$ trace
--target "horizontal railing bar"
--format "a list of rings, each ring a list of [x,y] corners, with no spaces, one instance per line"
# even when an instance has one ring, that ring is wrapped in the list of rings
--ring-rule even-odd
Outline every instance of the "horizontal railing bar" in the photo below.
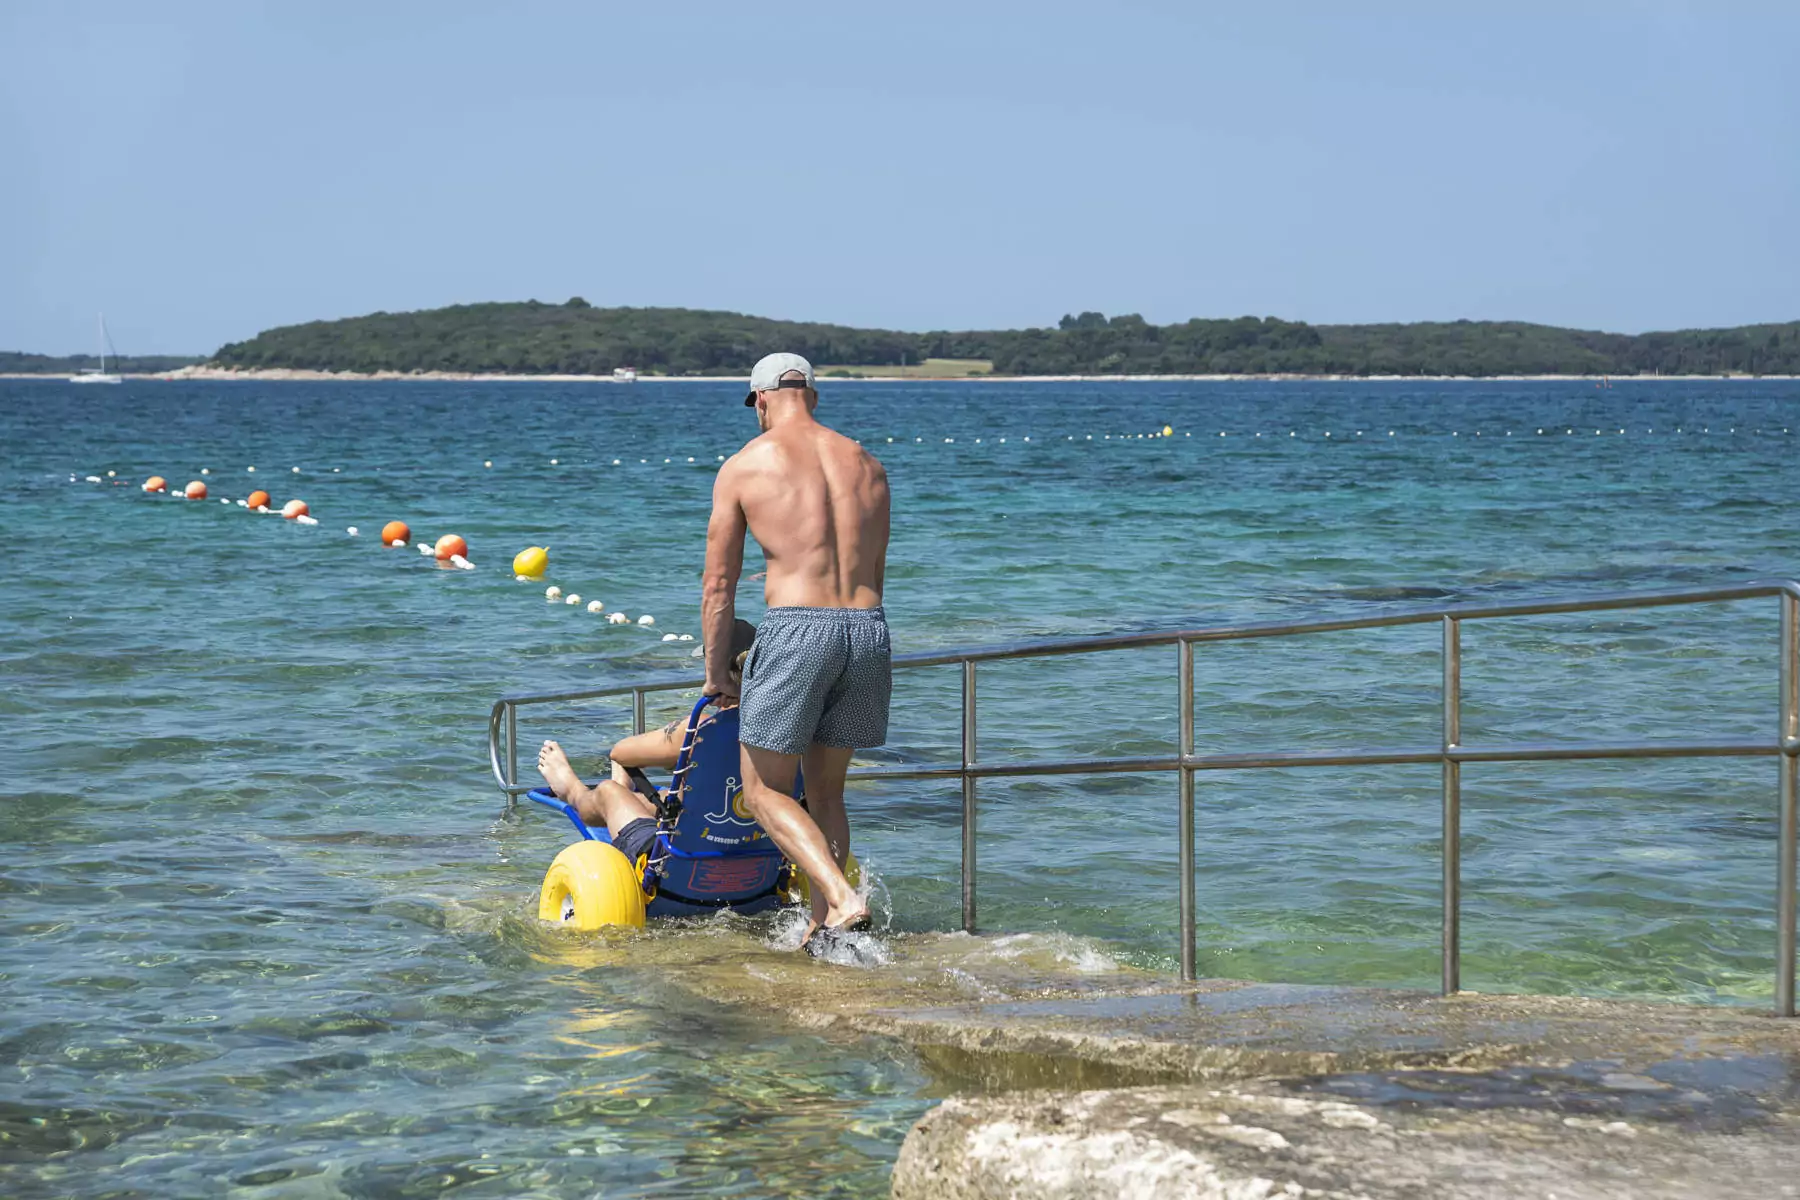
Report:
[[[1740,742],[1721,740],[1641,743],[1524,743],[1496,748],[1452,747],[1447,757],[1460,762],[1518,762],[1567,760],[1778,756],[1782,751],[1776,742]]]
[[[1011,643],[897,655],[894,667],[945,665],[959,662],[1062,655],[1170,645],[1183,640],[1194,642],[1238,640],[1434,623],[1448,617],[1461,620],[1631,609],[1733,601],[1782,594],[1800,595],[1800,584],[1792,581],[1761,581],[1743,585],[1708,589],[1598,594],[1578,599],[1526,601],[1512,604],[1440,606],[1435,608],[1394,610],[1362,617],[1290,622],[1259,622],[1200,628]]]
[[[1461,746],[1448,748],[1289,751],[1118,757],[1083,759],[1034,760],[1006,763],[972,763],[965,771],[972,777],[1125,773],[1188,770],[1227,770],[1333,766],[1418,765],[1441,763],[1448,756],[1452,761],[1496,763],[1515,762],[1700,757],[1773,757],[1782,752],[1776,743],[1716,740],[1631,743],[1520,743],[1490,747]],[[957,778],[966,773],[959,763],[912,765],[893,764],[853,768],[848,777],[854,779],[912,779]]]
[[[894,668],[907,668],[1030,657],[1035,658],[1171,645],[1183,640],[1198,642],[1242,640],[1433,623],[1449,617],[1461,620],[1622,610],[1732,601],[1782,594],[1800,597],[1800,582],[1775,580],[1720,588],[1598,594],[1564,600],[1537,600],[1507,604],[1442,606],[1433,608],[1395,610],[1361,617],[1291,622],[1258,622],[1199,628],[1043,640],[910,653],[894,657]],[[567,702],[629,695],[638,690],[649,692],[699,688],[705,682],[701,676],[670,676],[627,685],[503,696],[500,702],[513,705]]]

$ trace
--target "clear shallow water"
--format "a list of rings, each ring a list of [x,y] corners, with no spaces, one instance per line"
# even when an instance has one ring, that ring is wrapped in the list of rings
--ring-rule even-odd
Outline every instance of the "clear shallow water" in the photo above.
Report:
[[[667,982],[698,971],[786,978],[780,931],[755,921],[660,930],[628,943],[563,938],[532,921],[534,886],[565,834],[542,816],[504,822],[485,770],[485,712],[495,695],[689,670],[695,599],[712,465],[754,430],[731,385],[153,384],[101,389],[0,381],[10,569],[0,576],[2,665],[0,1176],[11,1195],[469,1195],[880,1194],[900,1137],[940,1086],[904,1052],[865,1041],[832,1040],[705,1004]],[[1476,598],[1705,583],[1792,574],[1800,385],[1623,382],[1608,392],[1580,384],[833,385],[826,411],[888,462],[897,506],[888,606],[900,649]],[[1468,768],[1465,773],[1465,982],[1471,987],[1767,1003],[1773,959],[1774,766],[1766,761]],[[890,898],[898,963],[869,986],[926,973],[954,993],[980,961],[1021,954],[1046,969],[1173,968],[1175,783],[1163,777],[984,783],[981,894],[984,926],[1043,935],[1003,944],[939,936],[957,923],[957,789],[891,783],[852,795],[856,835]],[[1212,774],[1200,779],[1201,970],[1245,978],[1430,986],[1436,973],[1437,778],[1431,767]],[[1774,725],[1774,605],[1474,625],[1465,631],[1465,739],[1765,735]],[[1434,628],[1204,648],[1197,657],[1198,738],[1206,749],[1436,742],[1439,698]],[[997,666],[982,673],[982,745],[992,757],[1159,752],[1175,737],[1172,651]],[[956,673],[903,673],[887,759],[944,759],[954,754]],[[142,477],[195,478],[205,466],[215,496],[304,496],[319,527],[142,496]],[[563,588],[658,621],[657,632],[610,627],[509,578],[513,551],[547,541]],[[590,756],[624,728],[624,710],[572,705],[528,720],[521,745],[551,734]],[[469,538],[477,572],[447,572],[373,538],[389,518]],[[68,481],[113,470],[124,487]]]

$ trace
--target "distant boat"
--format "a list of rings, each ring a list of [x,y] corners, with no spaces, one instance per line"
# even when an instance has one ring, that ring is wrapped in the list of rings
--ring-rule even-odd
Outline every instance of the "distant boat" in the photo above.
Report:
[[[111,345],[102,313],[99,317],[100,365],[99,369],[89,368],[81,368],[76,375],[70,377],[69,382],[83,384],[122,384],[122,376],[106,373],[106,364],[107,352]],[[115,349],[113,355],[116,360],[117,356]]]
[[[628,383],[636,382],[638,377],[634,367],[615,367],[612,373],[613,382]]]

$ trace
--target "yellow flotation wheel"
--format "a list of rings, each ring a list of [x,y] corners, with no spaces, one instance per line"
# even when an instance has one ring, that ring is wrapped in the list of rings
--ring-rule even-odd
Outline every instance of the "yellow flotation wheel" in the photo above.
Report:
[[[804,872],[796,866],[791,868],[789,885],[782,895],[784,903],[810,907],[810,881]],[[845,874],[848,881],[853,887],[860,887],[862,881],[860,865],[853,852],[847,856],[845,864]]]
[[[607,926],[642,927],[645,923],[646,897],[639,883],[639,873],[617,848],[607,842],[585,839],[568,845],[556,856],[544,879],[540,894],[539,919],[581,930],[592,930]]]

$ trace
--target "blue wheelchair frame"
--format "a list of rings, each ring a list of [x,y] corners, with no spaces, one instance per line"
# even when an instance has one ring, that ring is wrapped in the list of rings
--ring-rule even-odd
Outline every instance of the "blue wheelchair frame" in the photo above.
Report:
[[[691,710],[667,795],[650,795],[658,811],[658,830],[652,850],[635,864],[648,897],[646,916],[702,915],[725,907],[748,915],[781,905],[794,876],[792,867],[743,805],[738,735],[739,709],[719,708],[706,720],[702,714],[718,697],[703,697]],[[546,787],[528,791],[528,799],[565,814],[583,839],[611,843],[610,831],[588,827],[572,805],[555,797]],[[803,780],[797,771],[792,796],[804,802]]]

